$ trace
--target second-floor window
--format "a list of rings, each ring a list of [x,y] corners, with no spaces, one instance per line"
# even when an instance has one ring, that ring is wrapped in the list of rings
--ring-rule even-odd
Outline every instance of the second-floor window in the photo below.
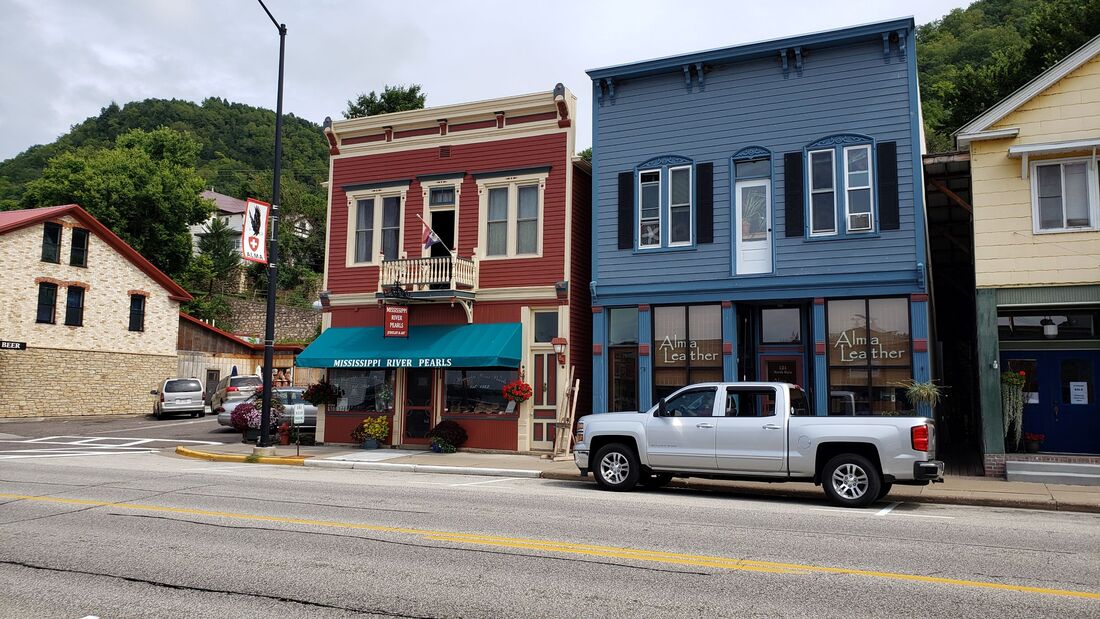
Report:
[[[648,170],[639,172],[639,248],[659,247],[661,243],[661,219],[660,196],[661,174],[660,170]]]
[[[643,163],[637,170],[636,229],[636,249],[651,249],[690,246],[694,244],[695,197],[693,188],[694,172],[691,160],[677,156],[662,156]]]
[[[849,232],[873,230],[872,194],[871,183],[871,149],[869,144],[844,148],[845,166],[846,224]]]
[[[131,294],[130,299],[129,321],[128,330],[138,332],[144,331],[144,326],[146,299],[145,295],[135,294]]]
[[[355,201],[353,227],[354,263],[376,263],[382,260],[398,260],[401,247],[401,197],[397,195],[362,198]]]
[[[87,260],[89,233],[88,229],[78,228],[74,228],[72,232],[70,254],[70,265],[75,266],[83,267],[87,266]]]
[[[479,188],[481,211],[481,225],[480,251],[485,258],[534,257],[541,255],[541,236],[543,213],[543,198],[545,174],[521,175],[499,179],[484,179],[479,181]]]
[[[60,224],[53,222],[45,222],[44,227],[42,249],[41,260],[47,262],[60,263],[60,252],[62,229]]]
[[[43,282],[39,284],[36,323],[55,324],[56,303],[58,286],[52,283]]]
[[[65,325],[70,326],[82,326],[83,322],[83,318],[85,289],[79,286],[68,286],[67,293],[65,321]]]
[[[846,134],[821,139],[808,146],[805,153],[806,163],[806,199],[809,236],[842,236],[850,234],[872,232],[876,230],[875,160],[872,139],[865,136]]]
[[[836,223],[835,161],[833,149],[809,152],[810,172],[809,176],[810,202],[810,235],[818,235],[835,234],[837,230]]]
[[[1097,229],[1100,225],[1100,184],[1097,180],[1097,171],[1091,159],[1079,158],[1056,161],[1042,161],[1033,163],[1031,172],[1033,215],[1033,228],[1035,232],[1070,232]]]

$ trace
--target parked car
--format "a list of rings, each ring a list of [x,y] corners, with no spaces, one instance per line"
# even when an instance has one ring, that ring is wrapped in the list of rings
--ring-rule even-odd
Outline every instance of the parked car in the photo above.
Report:
[[[262,388],[262,379],[255,375],[237,375],[223,378],[218,384],[217,388],[210,398],[211,412],[220,413],[222,409],[229,409],[226,402],[235,401],[242,401],[252,396],[258,389]]]
[[[286,407],[286,414],[289,418],[292,413],[291,406],[300,404],[304,406],[304,422],[299,426],[304,428],[316,426],[317,410],[316,406],[302,399],[303,388],[290,387],[274,388],[275,395]],[[218,421],[221,426],[231,427],[230,416],[237,405],[246,401],[246,399],[227,400],[218,412]],[[259,398],[257,396],[256,400],[258,405]]]
[[[812,482],[822,486],[829,499],[844,507],[863,507],[886,496],[893,484],[925,485],[932,481],[942,481],[943,463],[935,459],[935,433],[933,420],[922,417],[875,417],[816,416],[811,413],[806,396],[800,387],[784,383],[706,383],[685,387],[663,399],[649,411],[590,415],[579,419],[574,461],[584,476],[591,470],[602,489],[627,491],[639,484],[655,488],[668,483],[673,476]]]
[[[158,420],[170,415],[183,414],[189,414],[193,417],[200,417],[205,416],[205,393],[199,381],[193,378],[175,378],[165,380],[162,384],[161,388],[150,391],[151,395],[157,396],[154,402],[153,413]]]

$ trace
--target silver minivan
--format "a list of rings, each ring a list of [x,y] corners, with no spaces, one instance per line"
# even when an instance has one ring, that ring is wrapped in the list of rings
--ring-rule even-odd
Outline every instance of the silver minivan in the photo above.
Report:
[[[200,417],[205,416],[205,393],[199,381],[193,378],[176,378],[165,380],[160,389],[151,390],[151,395],[158,396],[154,404],[154,416],[158,419],[162,419],[169,415],[182,414],[189,414],[193,417]]]

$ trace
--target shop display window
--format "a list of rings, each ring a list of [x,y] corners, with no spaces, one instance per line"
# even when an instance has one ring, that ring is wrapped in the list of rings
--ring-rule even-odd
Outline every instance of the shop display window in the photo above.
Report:
[[[330,369],[329,380],[343,391],[343,396],[339,398],[335,411],[393,412],[395,399],[395,370]]]
[[[509,401],[503,397],[503,387],[518,378],[518,372],[514,370],[468,369],[453,369],[446,372],[445,402],[444,414],[506,414]]]
[[[638,311],[636,307],[627,308],[609,308],[608,313],[608,370],[609,376],[608,403],[609,411],[613,412],[634,411],[638,409]]]
[[[660,399],[687,385],[704,382],[721,381],[723,376],[721,309],[719,305],[698,305],[694,306],[662,306],[653,308],[654,334],[652,348],[654,375],[654,398]]]
[[[909,306],[906,298],[854,299],[828,301],[827,305],[829,382],[828,415],[911,415],[913,408],[905,396],[905,383],[912,378]]]

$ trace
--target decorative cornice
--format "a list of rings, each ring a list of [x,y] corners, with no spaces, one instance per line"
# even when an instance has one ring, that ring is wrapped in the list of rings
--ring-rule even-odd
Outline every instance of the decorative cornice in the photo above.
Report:
[[[743,148],[733,155],[733,160],[746,160],[762,158],[770,158],[771,154],[771,150],[758,146],[752,146]]]
[[[344,192],[350,192],[377,189],[381,189],[393,187],[408,187],[411,183],[411,179],[396,179],[371,183],[352,184],[340,186]]]
[[[872,137],[856,134],[837,134],[820,139],[808,145],[807,148],[811,149],[815,148],[854,144],[865,144],[873,142]]]
[[[638,168],[656,167],[678,165],[689,165],[693,163],[692,160],[681,156],[671,155],[666,155],[653,158],[641,164]]]

